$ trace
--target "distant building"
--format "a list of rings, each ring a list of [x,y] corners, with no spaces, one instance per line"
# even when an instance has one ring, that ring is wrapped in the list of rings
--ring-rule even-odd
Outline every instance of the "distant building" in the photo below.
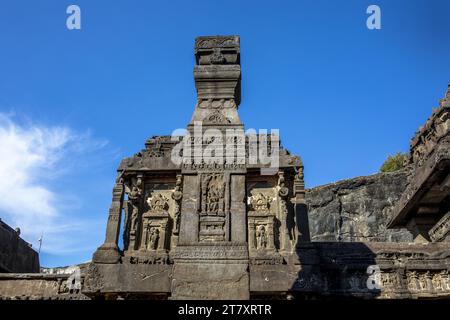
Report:
[[[21,238],[19,229],[13,229],[0,219],[0,272],[5,273],[38,273],[40,268],[39,263],[39,257],[37,252],[31,248],[31,244],[28,243]]]

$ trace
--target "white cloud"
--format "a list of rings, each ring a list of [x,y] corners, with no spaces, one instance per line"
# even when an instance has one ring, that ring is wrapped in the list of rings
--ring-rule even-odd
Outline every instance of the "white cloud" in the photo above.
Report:
[[[69,197],[59,190],[53,190],[51,182],[61,178],[76,166],[81,164],[77,160],[85,154],[94,152],[105,147],[106,141],[93,139],[89,133],[79,134],[66,127],[48,127],[34,124],[29,122],[21,123],[15,121],[13,116],[0,113],[0,217],[13,227],[20,226],[22,233],[22,237],[31,242],[35,248],[39,237],[43,231],[45,242],[44,251],[55,254],[67,253],[86,249],[79,243],[83,240],[73,236],[77,231],[88,232],[98,228],[100,221],[89,221],[69,216],[64,213],[64,208],[71,207],[71,201],[76,202],[76,195]]]

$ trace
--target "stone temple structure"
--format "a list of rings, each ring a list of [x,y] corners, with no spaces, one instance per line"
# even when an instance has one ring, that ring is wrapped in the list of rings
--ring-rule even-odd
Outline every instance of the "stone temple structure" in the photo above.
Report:
[[[174,150],[180,142],[169,136],[153,137],[146,142],[146,148],[134,156],[123,160],[119,168],[117,182],[113,192],[113,203],[110,210],[105,242],[95,253],[88,279],[103,278],[101,294],[133,292],[137,294],[150,295],[155,293],[176,299],[191,298],[230,298],[248,299],[250,295],[250,265],[266,265],[281,264],[294,250],[298,239],[306,239],[308,235],[300,230],[299,220],[305,206],[304,197],[303,168],[300,158],[283,149],[279,153],[279,167],[269,175],[261,175],[261,170],[268,169],[268,164],[247,162],[251,146],[258,148],[262,140],[272,142],[271,136],[246,137],[238,114],[241,92],[240,84],[241,76],[239,36],[201,37],[196,39],[194,77],[198,98],[191,121],[186,127],[193,146],[190,153],[185,150],[191,145],[185,144],[180,148],[182,163],[174,164]],[[124,244],[123,253],[117,248],[122,207],[125,211]],[[208,148],[218,152],[223,149],[223,157],[209,160],[204,158]],[[224,160],[226,147],[233,150],[235,156]],[[272,145],[266,144],[266,152],[270,155]],[[95,285],[91,293],[98,292]]]
[[[81,270],[81,289],[74,292],[66,286],[67,275],[21,274],[0,274],[0,297],[45,299],[275,299],[341,297],[376,299],[419,298],[450,298],[450,139],[450,89],[426,123],[416,134],[411,144],[410,156],[406,168],[397,172],[356,178],[308,190],[304,188],[302,160],[282,147],[277,135],[245,133],[238,114],[241,92],[240,40],[238,36],[197,37],[195,44],[194,79],[197,91],[197,100],[191,120],[187,125],[185,137],[156,136],[146,140],[144,149],[121,162],[112,194],[112,203],[108,214],[105,241],[93,254],[92,262]]]

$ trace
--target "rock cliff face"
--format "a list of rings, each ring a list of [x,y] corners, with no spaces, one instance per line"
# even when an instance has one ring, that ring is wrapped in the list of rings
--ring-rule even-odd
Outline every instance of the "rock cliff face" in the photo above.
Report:
[[[386,225],[391,217],[393,208],[407,185],[407,171],[403,170],[391,173],[383,173],[345,180],[307,190],[306,199],[308,210],[311,241],[372,241],[395,242],[412,242],[412,234],[405,229],[386,229]]]

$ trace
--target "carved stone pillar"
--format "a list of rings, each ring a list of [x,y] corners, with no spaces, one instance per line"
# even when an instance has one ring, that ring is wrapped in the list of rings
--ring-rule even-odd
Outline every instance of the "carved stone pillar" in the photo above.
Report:
[[[172,299],[249,299],[248,248],[246,242],[245,190],[245,181],[246,167],[245,162],[239,163],[234,159],[226,162],[224,158],[218,159],[226,146],[227,130],[244,130],[237,111],[240,100],[240,83],[241,77],[239,57],[239,38],[235,36],[201,37],[196,39],[194,77],[198,100],[188,128],[189,135],[195,142],[193,153],[183,152],[183,191],[180,226],[178,244],[173,253],[174,264],[172,286]],[[214,151],[205,155],[208,150]],[[207,136],[213,132],[213,137]],[[244,144],[245,138],[240,140]]]
[[[231,204],[230,209],[231,231],[231,241],[246,243],[246,230],[247,220],[245,198],[245,175],[231,175]]]
[[[303,166],[298,167],[296,170],[296,174],[294,178],[293,187],[293,193],[294,197],[291,199],[294,209],[295,220],[297,235],[297,244],[301,242],[310,242],[309,222],[307,208],[305,198],[304,179],[303,170]]]
[[[123,206],[124,191],[124,187],[123,182],[119,178],[113,189],[112,205],[110,207],[107,225],[105,240],[104,244],[99,247],[96,251],[93,256],[93,262],[100,263],[117,263],[120,259],[120,255],[118,245],[118,241],[120,226],[121,214]]]
[[[198,208],[197,209],[198,203],[197,192],[199,184],[199,180],[198,176],[194,175],[185,175],[183,179],[183,188],[182,211],[180,219],[180,226],[179,243],[180,245],[191,244],[198,242],[199,221],[199,217],[197,212]],[[181,231],[186,230],[186,233]]]
[[[166,239],[167,232],[168,220],[163,220],[162,222],[161,220],[160,238],[158,244],[158,250],[166,250],[167,238]]]
[[[249,228],[249,232],[248,237],[249,246],[250,250],[256,250],[256,245],[255,241],[256,237],[256,227],[254,222],[249,220],[248,224]]]
[[[268,229],[267,227],[268,238],[267,249],[275,251],[275,246],[274,227],[274,220],[273,216],[271,220],[270,218],[268,221]]]

